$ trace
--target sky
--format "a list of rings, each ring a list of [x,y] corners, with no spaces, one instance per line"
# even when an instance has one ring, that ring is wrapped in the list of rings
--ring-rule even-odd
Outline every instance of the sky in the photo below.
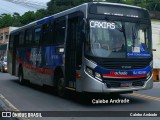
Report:
[[[15,12],[19,13],[21,15],[28,11],[35,11],[42,8],[46,8],[48,6],[45,4],[51,0],[0,0],[0,6],[1,4],[0,9],[0,14],[6,13],[9,14],[13,14]]]

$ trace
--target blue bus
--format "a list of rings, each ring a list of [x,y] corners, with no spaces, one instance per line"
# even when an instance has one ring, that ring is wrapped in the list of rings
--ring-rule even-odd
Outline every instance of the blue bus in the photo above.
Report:
[[[8,72],[11,74],[19,77],[19,81],[22,85],[26,79],[32,83],[42,86],[46,85],[55,87],[59,96],[65,96],[67,90],[72,90],[78,92],[107,93],[130,93],[139,90],[151,89],[153,85],[153,77],[152,70],[153,62],[152,49],[151,22],[149,14],[146,9],[134,6],[113,3],[101,2],[92,2],[83,4],[42,19],[33,22],[11,32],[9,40],[8,65]]]

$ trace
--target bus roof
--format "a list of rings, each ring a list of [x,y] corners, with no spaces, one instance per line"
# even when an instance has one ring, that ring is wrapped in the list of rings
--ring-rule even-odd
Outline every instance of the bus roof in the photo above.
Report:
[[[139,9],[145,9],[137,6],[136,6],[124,4],[117,3],[105,2],[93,2],[93,4],[100,4],[111,5],[115,5],[119,6],[128,7]]]
[[[73,13],[77,11],[84,11],[84,12],[88,9],[88,5],[96,4],[109,5],[119,6],[133,8],[137,9],[146,10],[146,9],[136,6],[129,5],[116,3],[104,2],[88,2],[90,3],[85,3],[75,7],[71,8],[55,14],[50,16],[46,17],[43,18],[32,22],[21,27],[17,29],[12,31],[11,33],[14,33],[19,31],[20,30],[31,27],[35,25],[39,25],[51,20],[59,17],[65,16],[65,15]],[[86,11],[85,17],[87,18],[87,13]]]

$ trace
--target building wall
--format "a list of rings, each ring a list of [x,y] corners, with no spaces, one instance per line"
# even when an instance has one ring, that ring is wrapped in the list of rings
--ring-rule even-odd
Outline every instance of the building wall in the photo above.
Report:
[[[4,43],[8,42],[9,38],[9,33],[13,30],[17,29],[17,27],[6,27],[8,28],[4,28],[0,29],[0,44],[3,43]]]
[[[152,42],[153,40],[152,44],[153,42],[152,46],[155,51],[153,51],[153,70],[154,80],[156,81],[160,80],[160,20],[152,20]]]
[[[154,50],[155,50],[157,51],[153,51],[153,67],[156,69],[160,69],[160,20],[152,20],[152,38],[153,44],[152,42],[153,45],[152,46]]]

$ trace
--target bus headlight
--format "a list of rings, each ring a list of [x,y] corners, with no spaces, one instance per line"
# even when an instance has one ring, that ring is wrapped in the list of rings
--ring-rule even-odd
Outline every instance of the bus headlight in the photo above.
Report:
[[[93,77],[101,81],[102,81],[101,74],[90,68],[86,66],[86,72]]]
[[[93,76],[93,70],[87,67],[86,70],[86,71],[89,75]]]
[[[151,76],[152,72],[151,71],[147,73],[147,81]]]
[[[153,61],[150,62],[150,67],[153,68]]]
[[[100,78],[101,80],[101,75],[97,72],[95,72],[95,76],[96,78]]]

